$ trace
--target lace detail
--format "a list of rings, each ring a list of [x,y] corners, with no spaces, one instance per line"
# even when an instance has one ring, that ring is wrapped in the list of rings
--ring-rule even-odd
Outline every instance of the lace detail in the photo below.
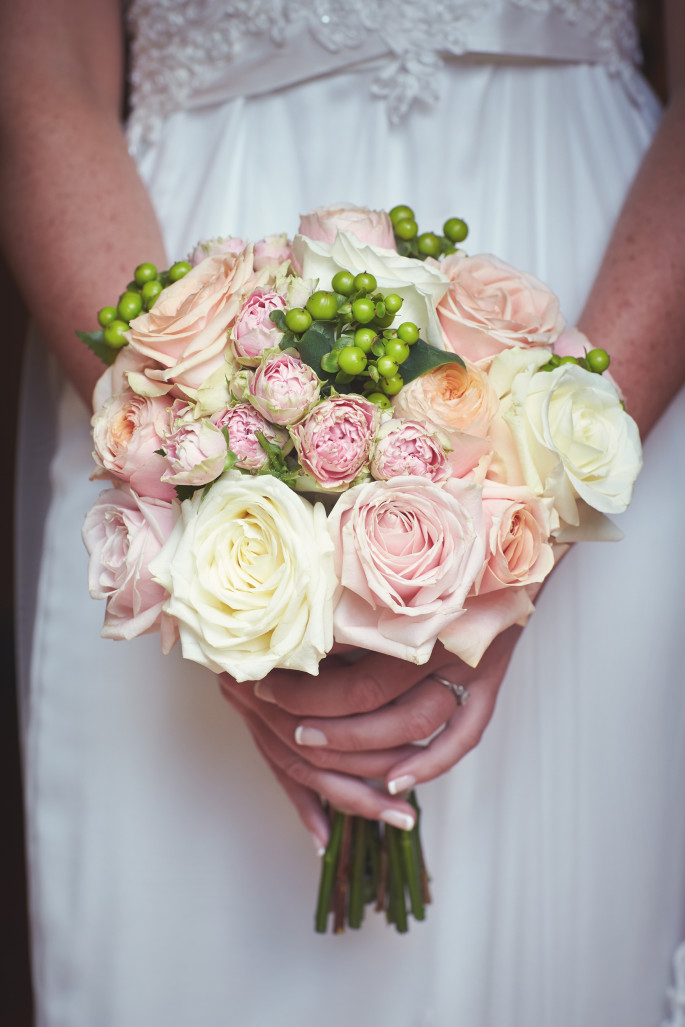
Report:
[[[685,1027],[685,942],[677,950],[673,959],[675,986],[669,989],[667,994],[671,1007],[671,1016],[667,1021],[663,1021],[661,1027]]]
[[[632,0],[432,0],[431,4],[423,0],[133,0],[128,14],[132,38],[132,115],[128,131],[132,144],[154,140],[165,114],[196,105],[226,73],[227,65],[248,54],[252,46],[270,44],[276,52],[303,33],[329,54],[347,53],[351,65],[361,50],[366,57],[370,40],[374,45],[373,56],[383,56],[383,64],[371,88],[374,95],[385,99],[392,123],[401,120],[415,101],[433,102],[438,97],[443,55],[468,52],[474,26],[505,11],[511,5],[541,14],[561,12],[569,22],[581,23],[599,49],[601,59],[613,70],[626,71],[639,55],[632,13]]]

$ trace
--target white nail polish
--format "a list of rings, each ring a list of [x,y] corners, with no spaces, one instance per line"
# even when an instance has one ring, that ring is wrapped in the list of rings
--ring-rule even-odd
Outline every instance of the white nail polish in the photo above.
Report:
[[[391,809],[382,812],[379,819],[388,824],[406,831],[412,830],[415,824],[414,818],[407,814]]]
[[[328,745],[328,740],[325,734],[318,729],[309,727],[297,726],[295,733],[295,740],[298,745],[316,747],[322,747]]]
[[[312,834],[312,839],[315,850],[318,857],[322,858],[326,851],[326,847],[322,845],[320,839],[316,835]]]
[[[416,783],[415,778],[411,775],[403,775],[390,781],[387,786],[388,792],[392,795],[397,795],[398,793],[410,790]]]

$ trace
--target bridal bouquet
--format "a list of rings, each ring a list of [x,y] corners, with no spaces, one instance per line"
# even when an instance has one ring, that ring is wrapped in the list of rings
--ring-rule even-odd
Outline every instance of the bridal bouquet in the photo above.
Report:
[[[273,235],[253,244],[234,238],[208,240],[166,272],[142,263],[116,305],[99,311],[100,332],[78,334],[109,364],[94,392],[94,476],[110,482],[86,517],[83,535],[89,554],[89,592],[107,601],[103,636],[120,640],[159,630],[164,653],[180,640],[183,656],[240,681],[258,681],[275,667],[315,674],[334,641],[424,664],[436,642],[475,667],[493,638],[512,624],[524,624],[533,609],[532,598],[566,542],[617,537],[605,515],[625,510],[642,461],[639,434],[606,370],[610,359],[576,330],[566,330],[557,299],[543,283],[490,255],[468,256],[459,246],[468,232],[463,221],[450,217],[441,233],[419,232],[411,208],[399,205],[388,214],[354,207],[322,208],[302,218],[295,239]],[[336,926],[360,923],[365,887],[400,930],[406,929],[405,891],[414,916],[423,917],[427,878],[416,835],[338,815],[324,864],[316,929],[325,930],[330,905],[336,907]]]

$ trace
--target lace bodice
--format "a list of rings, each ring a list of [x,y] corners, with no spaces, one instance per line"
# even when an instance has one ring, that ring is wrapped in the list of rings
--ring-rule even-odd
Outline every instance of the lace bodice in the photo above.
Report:
[[[133,145],[154,138],[162,118],[174,110],[194,108],[238,96],[264,92],[344,66],[375,58],[380,63],[372,88],[375,95],[385,99],[391,121],[400,121],[417,98],[430,102],[437,96],[440,69],[446,55],[503,54],[531,59],[604,62],[612,71],[624,73],[634,66],[639,54],[631,0],[132,0],[128,16],[132,37],[132,115],[128,131]]]

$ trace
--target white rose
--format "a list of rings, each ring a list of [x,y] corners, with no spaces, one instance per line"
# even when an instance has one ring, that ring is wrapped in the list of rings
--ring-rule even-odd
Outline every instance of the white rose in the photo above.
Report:
[[[438,269],[422,261],[401,256],[395,251],[363,243],[349,232],[341,231],[333,243],[318,242],[300,235],[296,236],[293,245],[294,256],[304,278],[318,278],[319,288],[329,289],[334,275],[342,268],[356,273],[365,271],[374,275],[381,291],[398,293],[403,299],[403,305],[396,318],[397,323],[412,321],[417,325],[424,339],[441,350],[446,349],[436,311],[437,305],[449,286],[449,279]]]
[[[182,517],[151,567],[154,578],[171,594],[164,610],[178,619],[183,655],[217,672],[226,671],[239,681],[259,680],[275,667],[298,670],[317,675],[319,662],[332,647],[332,598],[336,585],[331,542],[322,505],[313,506],[273,476],[245,477],[235,470],[221,477],[211,488],[182,503]]]
[[[535,494],[551,496],[562,519],[572,525],[579,525],[578,497],[594,509],[606,514],[615,514],[625,510],[630,500],[634,483],[642,463],[639,433],[635,421],[624,412],[615,387],[599,375],[588,371],[575,364],[565,364],[552,371],[536,371],[531,364],[513,378],[504,417],[512,432],[526,482]]]

